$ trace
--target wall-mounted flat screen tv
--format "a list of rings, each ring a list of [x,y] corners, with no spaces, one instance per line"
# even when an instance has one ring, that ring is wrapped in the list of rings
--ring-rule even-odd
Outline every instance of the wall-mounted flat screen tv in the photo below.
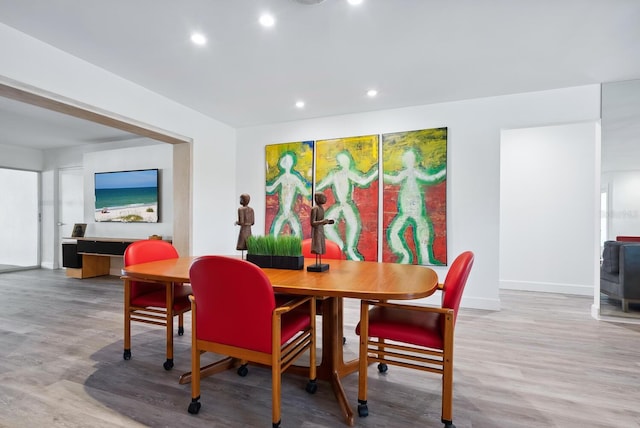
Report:
[[[146,169],[142,170],[106,172],[95,173],[95,222],[137,222],[154,223],[159,221],[159,169]]]

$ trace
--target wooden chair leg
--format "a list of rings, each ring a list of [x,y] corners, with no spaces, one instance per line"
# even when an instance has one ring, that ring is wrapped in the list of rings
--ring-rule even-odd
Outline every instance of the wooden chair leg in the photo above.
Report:
[[[199,411],[201,406],[200,399],[200,386],[201,374],[200,370],[201,360],[200,361],[201,352],[197,347],[197,341],[195,319],[195,303],[192,303],[192,313],[193,317],[192,328],[191,364],[191,391],[192,399],[188,409],[188,412],[192,414],[197,414]]]
[[[445,317],[445,327],[443,353],[442,382],[442,414],[441,419],[445,426],[446,427],[453,427],[452,421],[453,415],[453,330],[454,316],[448,313]]]
[[[130,280],[125,279],[124,284],[124,347],[123,358],[128,361],[131,357],[131,311],[129,303],[130,301]]]
[[[182,313],[181,312],[178,316],[178,335],[181,336],[184,334],[184,314]]]
[[[278,357],[278,364],[272,364],[272,426],[275,428],[280,426],[281,418],[281,367],[280,362]]]
[[[312,334],[311,337],[311,345],[309,351],[310,360],[309,365],[309,381],[315,381],[317,376],[317,368],[316,363],[317,359],[316,328],[316,321],[315,310],[313,315],[310,320],[310,325]]]
[[[442,383],[442,419],[443,423],[452,422],[452,412],[453,390],[453,374],[452,365],[450,362],[444,364],[443,370]]]
[[[360,323],[360,335],[359,358],[358,397],[358,414],[360,417],[364,417],[368,416],[367,397],[368,364],[368,326],[369,322],[368,317],[369,307],[367,303],[363,301],[361,304]]]
[[[174,364],[173,361],[173,319],[174,315],[173,310],[173,286],[166,286],[166,322],[165,320],[166,327],[166,355],[167,359],[163,365],[166,370],[171,370]]]

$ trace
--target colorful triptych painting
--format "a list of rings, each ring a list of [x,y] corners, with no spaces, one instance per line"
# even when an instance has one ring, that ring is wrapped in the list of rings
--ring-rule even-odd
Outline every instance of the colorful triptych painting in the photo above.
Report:
[[[265,234],[272,235],[290,234],[306,238],[311,237],[310,214],[314,192],[321,192],[326,196],[325,217],[336,222],[324,227],[325,237],[339,244],[348,260],[359,260],[442,266],[447,264],[446,198],[447,128],[431,129],[383,134],[381,138],[377,135],[266,145],[266,209]],[[382,180],[382,210],[380,210],[380,180]],[[312,189],[315,174],[315,185]]]
[[[379,135],[365,136],[316,141],[316,171],[314,192],[323,192],[327,198],[327,202],[324,206],[326,219],[333,219],[336,223],[323,227],[326,238],[339,244],[348,260],[361,260],[376,261],[378,244],[379,178],[378,165]]]
[[[383,196],[383,261],[407,264],[434,265],[447,265],[446,228],[446,175],[447,153],[447,128],[437,128],[424,130],[382,134]]]
[[[266,202],[265,235],[292,235],[307,238],[311,236],[311,228],[309,219],[312,202],[313,156],[314,141],[304,141],[271,145],[267,145],[265,150],[266,170]]]

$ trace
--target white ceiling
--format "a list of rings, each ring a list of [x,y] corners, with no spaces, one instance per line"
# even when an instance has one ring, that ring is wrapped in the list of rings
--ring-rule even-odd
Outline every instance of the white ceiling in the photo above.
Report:
[[[365,0],[360,6],[350,6],[346,0],[327,0],[315,5],[304,5],[292,0],[0,0],[0,22],[5,24],[234,127],[238,127],[482,97],[640,78],[640,0]],[[19,134],[19,119],[5,119],[16,105],[0,109],[0,129],[12,128]],[[276,25],[268,30],[257,23],[262,11],[270,11],[276,17]],[[192,31],[201,31],[209,38],[206,47],[197,47],[188,40]],[[372,100],[364,94],[368,88],[376,88],[380,94]],[[303,110],[293,106],[299,98],[307,103]]]
[[[43,150],[54,148],[68,147],[89,144],[135,140],[140,141],[140,136],[78,118],[20,102],[7,98],[0,97],[0,144],[13,145]]]

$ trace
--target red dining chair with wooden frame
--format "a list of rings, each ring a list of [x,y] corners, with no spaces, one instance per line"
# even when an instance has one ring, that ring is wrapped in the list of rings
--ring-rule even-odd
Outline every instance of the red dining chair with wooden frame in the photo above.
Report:
[[[259,267],[247,261],[221,256],[203,256],[195,260],[190,269],[190,277],[193,293],[191,297],[192,313],[192,361],[191,382],[192,400],[188,408],[188,413],[197,414],[200,409],[201,353],[211,352],[228,356],[240,360],[242,364],[238,369],[238,375],[247,376],[247,362],[253,362],[271,367],[272,377],[272,427],[280,426],[281,410],[281,374],[306,351],[309,355],[309,380],[305,390],[310,393],[316,393],[315,297],[292,296],[285,304],[277,306],[271,282]],[[222,364],[225,360],[213,364]]]
[[[180,283],[167,283],[148,281],[143,282],[131,280],[124,276],[124,349],[123,358],[127,360],[131,359],[131,322],[133,321],[166,327],[166,360],[163,365],[166,370],[170,370],[173,366],[173,318],[178,316],[178,335],[184,335],[183,314],[191,309],[188,297],[191,293],[191,287]],[[124,265],[127,266],[155,261],[178,258],[178,253],[171,243],[162,240],[153,239],[134,242],[127,247],[124,254]]]
[[[441,420],[447,428],[455,428],[452,421],[454,328],[461,297],[474,260],[474,254],[468,251],[461,254],[455,259],[448,272],[444,284],[439,285],[443,292],[442,299],[442,306],[439,308],[365,300],[361,304],[361,319],[356,329],[356,334],[360,335],[358,409],[359,416],[364,417],[368,415],[367,394],[367,377],[368,365],[373,362],[378,362],[378,370],[382,373],[387,372],[387,364],[394,365],[436,373],[442,375],[442,409]]]

